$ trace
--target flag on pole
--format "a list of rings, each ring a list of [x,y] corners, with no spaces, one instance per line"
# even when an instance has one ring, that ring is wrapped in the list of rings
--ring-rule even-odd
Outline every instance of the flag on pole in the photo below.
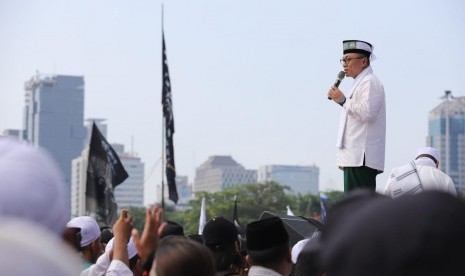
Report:
[[[322,221],[324,221],[326,217],[326,207],[325,205],[328,200],[328,198],[324,193],[320,193],[320,203],[321,213],[321,217]]]
[[[287,210],[287,215],[290,216],[295,216],[291,209],[290,210],[290,206],[288,205],[286,206]]]
[[[166,158],[166,177],[168,185],[169,195],[169,199],[176,203],[178,202],[178,195],[175,178],[176,178],[176,173],[174,155],[173,135],[175,131],[174,126],[174,120],[172,107],[171,86],[169,74],[165,43],[164,37],[164,33],[162,30],[162,43],[163,75],[162,96],[163,116],[165,120],[165,136],[166,146],[165,150]]]
[[[202,235],[204,227],[205,227],[206,223],[206,214],[205,197],[202,198],[200,213],[199,224],[198,234],[201,235]]]
[[[93,122],[88,160],[86,187],[86,211],[88,215],[93,217],[100,223],[109,226],[115,222],[117,215],[117,205],[114,199],[113,192],[114,188],[125,180],[128,176],[118,156]]]

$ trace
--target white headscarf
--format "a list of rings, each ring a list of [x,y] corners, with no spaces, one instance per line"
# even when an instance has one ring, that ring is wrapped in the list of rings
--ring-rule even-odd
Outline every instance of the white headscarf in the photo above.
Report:
[[[27,220],[15,218],[6,218],[4,217],[0,219],[0,275],[15,275],[19,276],[40,275],[53,275],[74,276],[79,275],[82,267],[80,257],[59,237],[42,226]]]
[[[57,234],[61,235],[70,216],[70,206],[66,204],[65,193],[65,185],[60,171],[54,160],[43,150],[26,143],[6,138],[0,138],[0,217],[13,217],[20,218],[35,222],[47,228]]]

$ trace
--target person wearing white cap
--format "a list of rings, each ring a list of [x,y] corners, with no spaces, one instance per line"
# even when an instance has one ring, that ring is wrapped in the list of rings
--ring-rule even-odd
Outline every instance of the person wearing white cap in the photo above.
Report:
[[[87,264],[87,267],[96,262],[99,256],[103,254],[103,249],[100,240],[100,229],[95,219],[89,216],[81,216],[71,219],[67,224],[67,228],[76,228],[80,230],[77,234],[80,240],[80,251],[84,260]]]
[[[336,146],[337,147],[336,160],[336,165],[344,171],[344,191],[348,193],[353,190],[360,188],[376,189],[376,175],[384,171],[385,153],[386,117],[385,97],[384,88],[380,80],[374,75],[370,63],[374,60],[373,47],[370,43],[359,40],[344,40],[343,45],[343,57],[340,61],[347,77],[354,78],[354,82],[350,90],[344,94],[338,87],[332,86],[327,93],[328,97],[341,106],[342,110],[339,125],[339,129]]]
[[[446,174],[439,169],[439,153],[435,148],[429,147],[422,147],[417,151],[415,160],[407,164],[393,169],[385,187],[384,193],[389,196],[396,198],[406,195],[412,195],[427,190],[436,190],[450,193],[456,196],[456,190],[452,179]]]
[[[130,268],[131,263],[131,259],[137,259],[134,243],[130,242],[130,237],[133,226],[132,221],[132,217],[126,209],[121,210],[121,211],[118,219],[113,226],[114,238],[107,245],[104,253],[100,255],[95,264],[92,265],[81,272],[81,276],[112,275],[142,275],[134,269],[134,274],[133,273]]]

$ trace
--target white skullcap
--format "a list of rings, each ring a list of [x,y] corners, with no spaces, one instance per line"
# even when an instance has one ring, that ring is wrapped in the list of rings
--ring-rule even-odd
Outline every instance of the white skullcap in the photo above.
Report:
[[[82,268],[82,262],[80,256],[67,244],[59,237],[40,224],[27,220],[10,217],[2,217],[0,220],[0,275],[14,275],[18,276],[41,275],[56,275],[71,276],[79,275]]]
[[[430,147],[423,147],[417,150],[416,157],[421,156],[419,155],[425,154],[429,155],[436,159],[437,163],[439,160],[439,155],[438,151],[434,148]]]
[[[309,238],[298,241],[292,248],[291,253],[291,259],[294,264],[296,264],[298,257],[301,252],[303,248],[307,243],[310,239],[311,238]]]
[[[130,259],[137,255],[137,251],[134,244],[133,239],[132,237],[131,237],[127,245],[128,254],[128,258]],[[105,248],[105,253],[109,253],[113,248],[114,238],[114,236],[107,244]]]
[[[15,217],[26,219],[40,224],[54,232],[61,235],[70,216],[70,206],[66,203],[65,184],[63,180],[61,172],[55,162],[45,150],[34,147],[29,144],[8,138],[0,138],[0,216]]]
[[[77,228],[81,229],[81,247],[84,247],[88,245],[99,238],[100,236],[100,229],[95,219],[89,216],[79,216],[81,217],[76,217],[72,219],[68,222],[66,226],[69,228]]]

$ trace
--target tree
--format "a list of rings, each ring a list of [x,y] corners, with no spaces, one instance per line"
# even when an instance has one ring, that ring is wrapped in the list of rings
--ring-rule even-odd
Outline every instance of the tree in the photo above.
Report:
[[[232,187],[215,193],[201,192],[197,193],[196,198],[188,202],[191,208],[186,211],[176,211],[173,205],[165,207],[164,219],[174,221],[183,226],[185,234],[194,234],[198,233],[201,203],[203,197],[206,202],[206,212],[207,222],[213,218],[221,216],[232,221],[233,217],[234,202],[237,195],[237,205],[239,221],[243,226],[259,218],[265,210],[278,215],[285,215],[287,204],[292,209],[295,215],[307,217],[319,217],[321,212],[320,205],[320,199],[318,195],[308,194],[303,195],[291,193],[290,187],[281,185],[275,182],[269,182],[265,183],[253,183]],[[337,201],[344,196],[343,192],[335,191],[324,192],[330,200],[330,204]]]

